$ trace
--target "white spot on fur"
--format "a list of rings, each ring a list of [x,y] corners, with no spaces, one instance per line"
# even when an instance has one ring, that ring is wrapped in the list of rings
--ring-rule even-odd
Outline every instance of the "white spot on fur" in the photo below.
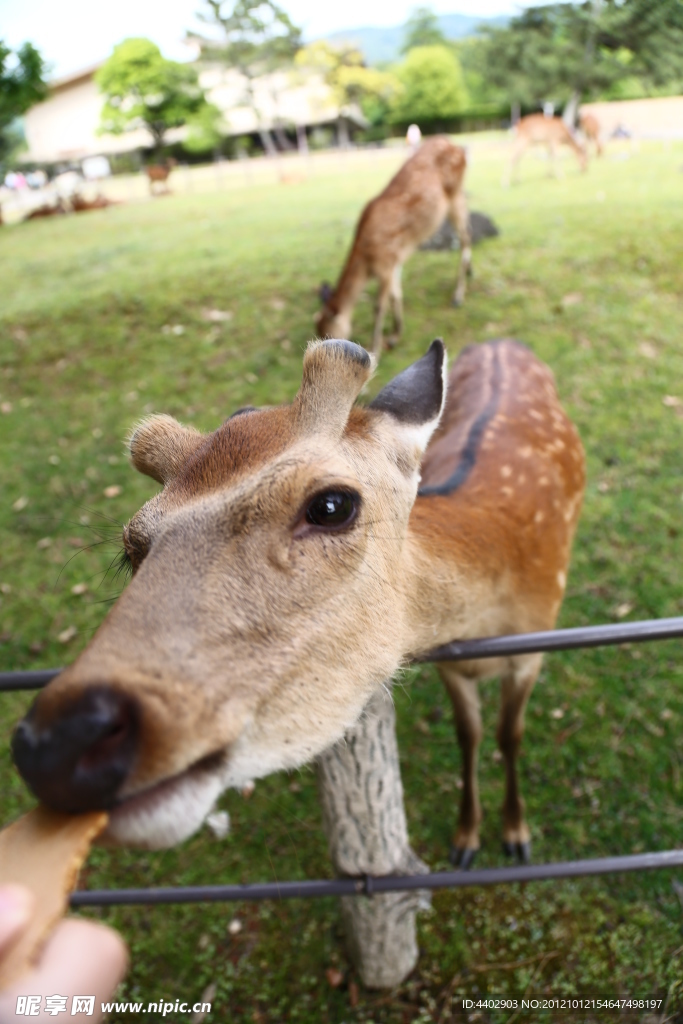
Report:
[[[560,588],[564,590],[566,583],[566,576],[563,571],[559,571],[557,575],[557,581]]]
[[[506,478],[510,477],[512,473],[512,468],[508,465],[504,465],[506,466],[502,466],[500,472],[502,477]]]

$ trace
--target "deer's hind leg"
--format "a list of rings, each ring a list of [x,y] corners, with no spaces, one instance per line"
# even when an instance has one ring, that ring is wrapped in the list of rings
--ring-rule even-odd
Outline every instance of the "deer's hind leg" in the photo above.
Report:
[[[450,857],[452,862],[464,870],[470,867],[480,846],[479,829],[482,815],[479,798],[477,774],[478,750],[482,735],[480,705],[476,678],[469,678],[463,673],[461,665],[441,664],[438,669],[450,697],[453,706],[456,731],[461,751],[463,784],[458,825],[455,837],[452,844]]]
[[[528,147],[529,143],[521,136],[517,136],[513,143],[512,150],[506,172],[504,173],[502,183],[503,187],[509,187],[514,182],[518,181],[518,165],[521,158]]]
[[[452,199],[451,204],[450,217],[459,237],[461,254],[457,281],[453,301],[454,306],[460,306],[463,302],[465,297],[467,276],[471,276],[472,246],[468,206],[464,192],[460,189]]]
[[[526,705],[540,671],[542,660],[541,654],[516,658],[501,679],[501,705],[497,736],[499,747],[503,756],[506,776],[505,797],[503,807],[503,849],[510,856],[516,855],[519,860],[525,863],[530,861],[530,832],[524,816],[524,802],[519,793],[516,764],[524,729],[524,717]]]

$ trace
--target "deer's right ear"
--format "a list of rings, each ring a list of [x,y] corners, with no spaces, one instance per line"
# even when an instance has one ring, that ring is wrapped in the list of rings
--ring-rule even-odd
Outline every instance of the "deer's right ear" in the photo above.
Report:
[[[445,403],[447,384],[447,356],[442,339],[435,339],[426,355],[406,369],[384,387],[370,404],[370,408],[376,411],[387,413],[397,420],[405,432],[414,433],[417,446],[424,451],[441,417]]]
[[[137,470],[163,484],[174,477],[203,439],[201,433],[194,428],[185,427],[169,415],[162,414],[150,417],[140,422],[134,430],[128,442],[131,460]]]

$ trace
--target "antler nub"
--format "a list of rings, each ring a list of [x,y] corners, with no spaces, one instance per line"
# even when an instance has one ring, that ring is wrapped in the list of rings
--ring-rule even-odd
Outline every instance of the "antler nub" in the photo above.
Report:
[[[137,470],[163,484],[175,476],[202,440],[202,435],[196,428],[184,426],[171,416],[164,414],[159,414],[144,419],[135,427],[128,443],[132,463]]]
[[[294,403],[303,432],[313,431],[339,435],[343,432],[351,409],[363,386],[370,378],[374,370],[374,361],[368,352],[353,342],[339,339],[310,342],[304,358],[302,383]]]

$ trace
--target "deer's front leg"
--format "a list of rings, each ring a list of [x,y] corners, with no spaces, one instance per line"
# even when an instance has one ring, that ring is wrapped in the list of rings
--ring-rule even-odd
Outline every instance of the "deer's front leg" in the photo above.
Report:
[[[393,334],[387,341],[387,347],[391,349],[396,345],[402,332],[403,324],[403,310],[402,283],[401,279],[402,269],[401,265],[397,264],[392,274],[390,297],[391,308],[394,329]]]
[[[524,729],[524,716],[526,705],[541,668],[542,655],[533,655],[519,660],[501,680],[501,709],[497,735],[499,747],[503,756],[506,776],[506,785],[503,809],[503,847],[506,854],[517,857],[521,862],[528,863],[530,859],[530,831],[524,816],[524,802],[519,793],[516,764]]]
[[[454,306],[461,306],[464,300],[466,289],[466,278],[471,275],[472,246],[469,222],[469,210],[464,192],[458,191],[453,199],[451,209],[451,219],[459,238],[461,254],[457,281],[453,301]]]
[[[452,845],[450,857],[452,862],[464,870],[470,867],[480,846],[479,827],[482,815],[479,798],[477,774],[478,749],[482,734],[479,698],[476,680],[468,678],[451,665],[439,665],[439,671],[448,691],[453,706],[456,731],[461,751],[463,784],[458,828]]]
[[[391,279],[387,281],[380,281],[377,301],[373,340],[373,354],[378,361],[382,353],[383,338],[383,327],[390,299],[391,285]]]

